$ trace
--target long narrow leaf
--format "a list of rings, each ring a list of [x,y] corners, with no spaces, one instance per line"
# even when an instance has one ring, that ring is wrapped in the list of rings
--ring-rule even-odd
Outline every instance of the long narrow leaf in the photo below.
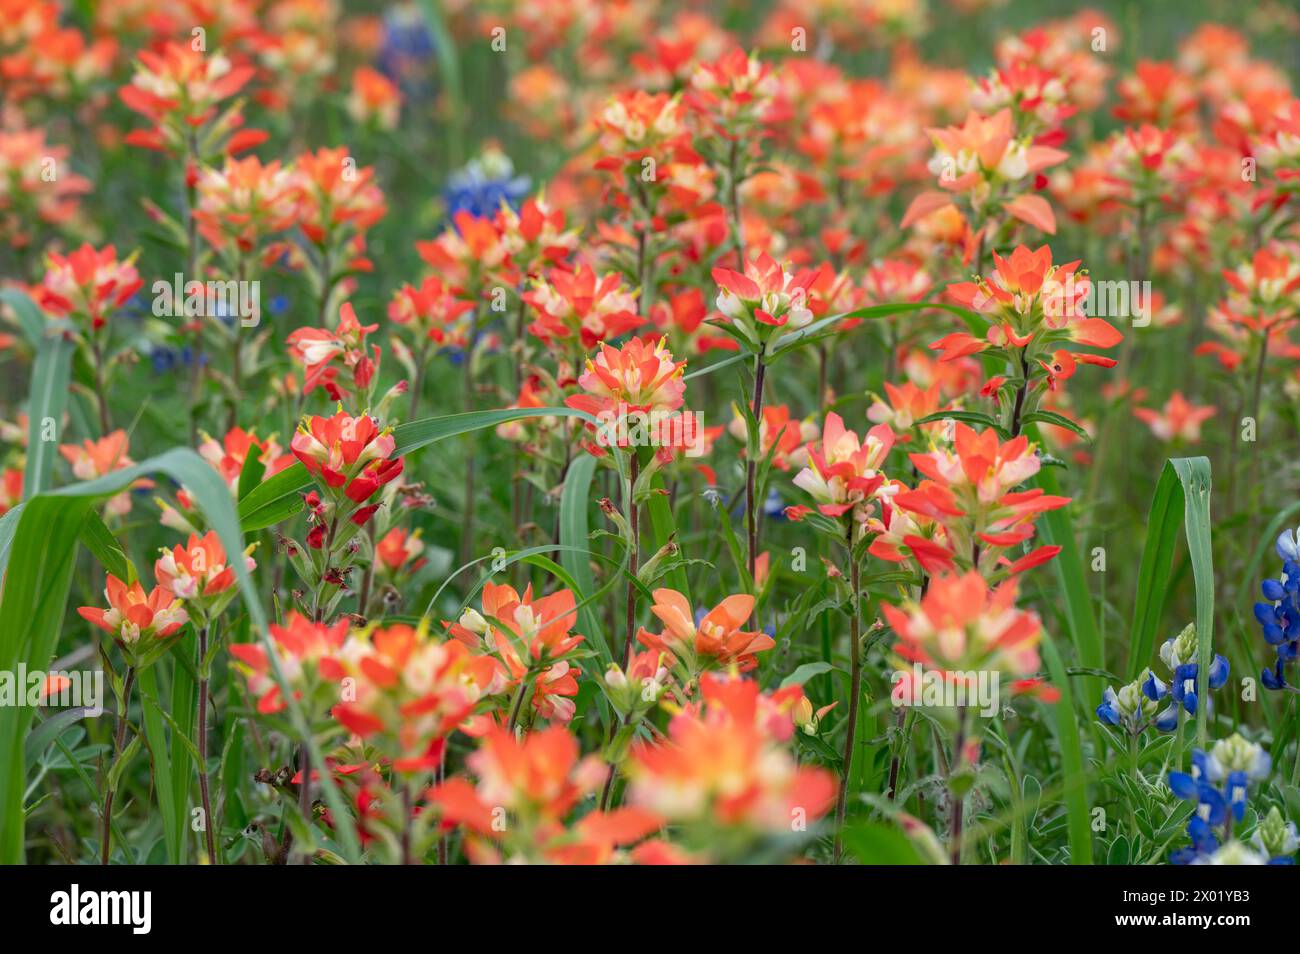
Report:
[[[1087,586],[1084,562],[1079,552],[1070,517],[1072,505],[1044,513],[1039,524],[1044,543],[1060,546],[1061,550],[1053,563],[1066,603],[1066,615],[1070,628],[1070,634],[1080,665],[1089,669],[1105,669],[1104,649],[1093,608],[1093,602]],[[1059,495],[1060,489],[1056,474],[1051,468],[1043,468],[1036,477],[1035,483],[1050,495]]]
[[[588,507],[590,503],[590,489],[597,462],[595,457],[585,454],[571,462],[566,475],[560,506],[560,543],[567,548],[560,553],[560,563],[574,580],[581,594],[589,594],[595,591],[595,584],[589,560],[581,551],[592,546],[588,537]],[[609,643],[600,639],[601,627],[593,606],[585,606],[579,613],[580,629],[590,642]]]
[[[1208,677],[1213,656],[1214,582],[1210,504],[1212,488],[1211,465],[1207,457],[1173,459],[1166,465],[1176,472],[1182,487],[1185,501],[1184,518],[1185,532],[1194,575],[1198,648],[1198,697],[1208,701]],[[1197,743],[1203,750],[1208,744],[1207,719],[1209,706],[1203,702],[1197,709]]]
[[[1056,737],[1062,761],[1062,770],[1067,816],[1067,831],[1071,864],[1090,865],[1093,861],[1088,795],[1079,728],[1074,708],[1074,693],[1065,667],[1053,637],[1045,633],[1042,645],[1042,655],[1052,682],[1062,695],[1052,707]]]
[[[1151,662],[1158,628],[1162,620],[1178,536],[1183,523],[1185,504],[1182,484],[1173,468],[1166,465],[1160,474],[1147,515],[1147,532],[1139,568],[1137,591],[1129,638],[1128,678],[1135,679]]]
[[[14,311],[24,332],[35,352],[28,397],[28,452],[23,478],[23,499],[28,499],[50,486],[59,434],[67,402],[75,343],[67,333],[69,327],[65,321],[49,321],[28,295],[17,289],[5,289],[0,295],[0,301],[10,306]],[[47,429],[52,425],[54,434],[47,434]]]

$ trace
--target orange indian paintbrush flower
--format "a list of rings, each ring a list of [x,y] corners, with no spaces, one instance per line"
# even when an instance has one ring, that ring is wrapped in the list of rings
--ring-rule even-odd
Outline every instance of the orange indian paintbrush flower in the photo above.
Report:
[[[763,632],[742,629],[753,611],[755,597],[745,594],[729,596],[704,615],[697,624],[691,607],[685,596],[672,589],[663,588],[653,591],[654,603],[650,609],[663,625],[663,633],[654,634],[642,627],[637,639],[647,647],[681,660],[691,675],[703,668],[736,665],[742,673],[756,668],[758,664],[756,653],[771,649],[775,644],[774,639]]]
[[[364,504],[381,487],[402,474],[403,457],[391,458],[396,445],[391,431],[380,429],[375,419],[369,415],[354,417],[340,410],[331,417],[311,416],[301,424],[291,443],[291,450],[313,476],[317,476],[332,493],[339,493],[355,503]]]
[[[170,644],[166,641],[181,629],[189,619],[181,601],[164,587],[158,586],[147,594],[139,581],[128,585],[109,573],[104,593],[109,609],[85,606],[77,608],[79,615],[113,636],[131,665],[138,668],[155,660]]]
[[[346,671],[338,656],[349,634],[349,621],[345,618],[330,625],[311,621],[292,609],[287,615],[284,624],[272,624],[267,628],[274,643],[280,668],[296,699],[314,695],[320,679],[335,684],[346,676]],[[278,684],[273,677],[271,663],[265,648],[260,643],[232,643],[229,649],[257,701],[257,711],[268,715],[282,711],[286,705]],[[324,705],[337,698],[337,690],[332,690]],[[323,706],[313,706],[312,711],[318,714]]]
[[[455,640],[443,641],[432,638],[423,627],[417,629],[401,623],[376,628],[367,635],[354,633],[336,655],[348,677],[355,679],[355,700],[341,702],[332,709],[334,717],[347,729],[376,746],[400,772],[419,772],[438,766],[447,736],[467,719],[493,682],[497,663],[489,657],[475,655],[463,644]]]
[[[893,696],[895,704],[920,704],[922,686],[916,683],[914,663],[951,683],[968,683],[975,673],[994,672],[1017,679],[1014,690],[1038,689],[1038,683],[1028,681],[1039,668],[1038,646],[1042,637],[1042,625],[1036,614],[1016,608],[1017,581],[1007,580],[991,592],[982,575],[973,570],[962,575],[937,576],[931,580],[924,596],[899,608],[884,602],[880,607],[888,624],[898,637],[895,652],[896,675]],[[1038,691],[1040,696],[1052,699],[1053,691]]]

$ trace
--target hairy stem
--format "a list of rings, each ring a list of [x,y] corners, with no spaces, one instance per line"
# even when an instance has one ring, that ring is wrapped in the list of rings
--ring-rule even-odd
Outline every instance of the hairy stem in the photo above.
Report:
[[[961,860],[964,796],[951,792],[951,777],[963,767],[966,729],[964,713],[954,743],[953,756],[949,774],[950,782],[951,815],[950,822],[950,859],[952,864],[960,866]]]
[[[901,705],[896,712],[895,723],[899,736],[895,744],[892,756],[888,778],[887,797],[890,802],[896,800],[897,787],[900,770],[903,741],[902,735],[904,726],[906,711]]]

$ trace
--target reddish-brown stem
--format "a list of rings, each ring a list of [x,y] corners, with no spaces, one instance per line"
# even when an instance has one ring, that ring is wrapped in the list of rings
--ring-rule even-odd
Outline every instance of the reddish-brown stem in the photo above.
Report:
[[[961,864],[961,848],[963,821],[964,797],[952,791],[950,783],[951,814],[950,831],[950,858],[953,865]],[[956,735],[950,777],[960,771],[964,763],[965,733],[964,717]]]
[[[899,706],[896,715],[895,724],[900,736],[897,742],[890,766],[887,793],[888,801],[894,801],[896,797],[898,780],[900,769],[902,750],[901,751],[902,740],[901,736],[905,721],[905,710]]]

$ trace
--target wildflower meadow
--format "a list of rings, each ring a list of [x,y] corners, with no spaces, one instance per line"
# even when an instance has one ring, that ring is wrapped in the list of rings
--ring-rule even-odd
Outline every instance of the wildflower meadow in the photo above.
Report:
[[[1300,462],[1300,10],[1292,3],[969,0],[419,0],[0,0],[0,862],[84,866],[570,865],[1291,866],[1300,848]]]

